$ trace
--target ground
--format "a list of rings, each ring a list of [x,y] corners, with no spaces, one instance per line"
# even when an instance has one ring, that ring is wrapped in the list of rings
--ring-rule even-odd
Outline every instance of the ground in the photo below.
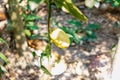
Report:
[[[8,43],[11,44],[10,49],[8,49],[3,45],[0,48],[2,52],[4,52],[7,57],[9,61],[9,64],[6,66],[7,72],[3,74],[1,80],[107,80],[108,73],[110,72],[111,56],[113,46],[117,44],[120,27],[114,27],[114,24],[115,22],[120,20],[120,18],[118,18],[120,12],[116,12],[113,10],[104,10],[93,8],[94,9],[89,9],[85,7],[82,7],[78,6],[81,10],[87,17],[88,19],[88,23],[85,23],[83,22],[84,25],[87,25],[89,23],[95,23],[100,25],[100,28],[94,32],[97,34],[97,38],[95,41],[83,43],[75,45],[71,45],[69,48],[65,49],[60,49],[53,45],[52,50],[53,55],[49,62],[46,58],[43,62],[48,69],[54,75],[52,76],[47,75],[40,69],[39,68],[39,61],[38,57],[35,57],[35,59],[32,55],[32,51],[36,51],[38,54],[38,56],[41,52],[41,50],[36,50],[30,47],[29,50],[30,48],[31,54],[30,52],[26,53],[26,55],[22,57],[19,57],[17,53],[11,49],[14,49],[13,45],[15,40],[9,39],[10,34],[9,33],[11,32],[7,32],[3,31],[0,33],[4,34],[0,36],[5,37],[3,38],[7,39]],[[56,21],[65,26],[70,26],[66,21],[70,19],[76,19],[69,14],[68,14],[60,10],[55,10],[57,9],[53,10],[52,17],[57,19],[56,20]],[[46,31],[47,25],[46,19],[47,13],[47,9],[46,5],[43,5],[37,13],[36,15],[43,17],[45,19],[42,21],[38,21],[37,24],[38,25],[40,29],[38,31],[34,31],[34,33],[41,33],[41,34]],[[42,48],[40,49],[44,49],[46,42],[41,40],[36,41],[36,43]],[[57,65],[57,63],[55,63],[55,59],[60,57],[60,61]],[[55,68],[52,68],[53,64],[50,63],[54,63]]]

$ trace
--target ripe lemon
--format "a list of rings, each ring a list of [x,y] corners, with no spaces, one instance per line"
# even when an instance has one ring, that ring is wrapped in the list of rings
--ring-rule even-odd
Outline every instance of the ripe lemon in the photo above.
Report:
[[[53,30],[50,35],[51,38],[53,43],[58,47],[61,48],[65,48],[69,47],[70,43],[69,36],[62,30],[58,28],[57,28]]]

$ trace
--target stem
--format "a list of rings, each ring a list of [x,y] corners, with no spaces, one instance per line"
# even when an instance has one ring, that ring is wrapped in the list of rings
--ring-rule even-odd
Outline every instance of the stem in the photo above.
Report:
[[[50,31],[51,31],[50,27],[51,29],[50,24],[51,12],[51,0],[49,0],[48,5],[48,10],[49,8],[48,15],[48,37],[49,41],[48,43],[49,49],[50,54],[51,52],[51,44]]]
[[[13,35],[15,39],[15,40],[16,44],[15,42],[17,52],[18,52],[20,56],[25,55],[28,48],[28,47],[25,34],[24,31],[24,26],[23,22],[19,13],[19,9],[17,0],[8,0],[9,8],[9,12],[8,10],[9,14],[8,14],[10,17],[10,21],[11,19],[13,30],[14,28],[13,33],[15,35]]]

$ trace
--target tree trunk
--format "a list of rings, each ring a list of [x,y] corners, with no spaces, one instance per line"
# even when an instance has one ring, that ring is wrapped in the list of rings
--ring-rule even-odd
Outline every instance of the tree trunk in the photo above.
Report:
[[[119,80],[120,78],[120,36],[119,38],[118,45],[116,50],[115,57],[114,58],[112,66],[113,65],[111,76],[111,79],[109,80]]]
[[[12,22],[12,25],[14,33],[14,37],[15,39],[17,52],[21,55],[23,55],[24,52],[27,51],[27,47],[28,47],[25,35],[24,31],[24,27],[23,20],[22,22],[18,9],[19,11],[19,7],[17,1],[18,0],[8,0],[9,8],[9,15]]]

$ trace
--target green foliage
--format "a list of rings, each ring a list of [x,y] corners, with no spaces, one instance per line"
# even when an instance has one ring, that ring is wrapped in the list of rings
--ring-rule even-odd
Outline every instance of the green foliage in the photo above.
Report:
[[[35,20],[42,19],[34,14],[30,14],[26,16],[25,20],[28,21],[33,20],[31,21]]]
[[[42,65],[41,64],[41,68],[44,72],[45,73],[51,76],[53,75]]]
[[[37,56],[36,53],[37,52],[32,52],[33,57]]]
[[[31,35],[32,37],[32,35],[31,31],[36,30],[38,30],[39,29],[37,25],[35,24],[35,20],[40,20],[42,19],[34,14],[27,14],[23,13],[22,16],[24,18],[25,26],[25,31],[24,31],[26,35],[30,37]]]
[[[114,23],[114,27],[119,27],[120,23],[119,21],[117,21]]]
[[[55,0],[55,3],[58,7],[66,9],[65,10],[65,11],[71,14],[76,18],[83,21],[87,21],[87,19],[79,9],[73,4],[71,0]]]
[[[47,45],[45,50],[39,55],[38,55],[40,59],[40,70],[41,68],[44,72],[45,73],[51,76],[53,75],[48,71],[48,70],[42,63],[44,57],[45,57],[49,58],[51,55],[50,50],[50,46]],[[37,56],[36,52],[32,52],[33,57]]]
[[[24,29],[24,34],[25,32],[26,36],[31,36],[31,34],[30,30],[26,29]]]
[[[7,42],[5,42],[7,41],[2,38],[0,38],[0,43],[4,43],[7,47],[8,49],[9,47],[9,46]]]
[[[7,58],[6,57],[3,53],[0,52],[0,60],[1,58],[6,65],[8,62]],[[3,72],[7,72],[6,68],[2,65],[4,64],[0,64],[0,76],[1,76]]]
[[[113,7],[118,7],[120,4],[120,0],[105,0],[105,2],[112,4]]]
[[[71,42],[70,40],[71,44],[73,41],[78,44],[79,44],[80,41],[78,36],[73,29],[71,29],[65,26],[61,27],[61,29],[67,33],[68,34],[69,34]]]
[[[51,55],[50,51],[50,47],[51,46],[47,45],[45,50],[41,53],[41,59],[44,57],[48,57],[48,59]]]
[[[96,30],[100,28],[100,25],[98,24],[88,24],[87,26],[83,26],[83,25],[80,21],[71,19],[70,18],[67,22],[73,27],[64,26],[60,26],[57,24],[59,23],[55,21],[55,18],[54,21],[55,26],[58,26],[59,27],[64,31],[69,35],[71,44],[74,42],[77,44],[79,44],[81,40],[82,41],[84,42],[89,41],[94,41],[97,37],[95,33]]]
[[[54,1],[50,0],[44,0],[49,4],[47,4],[49,8],[48,13],[49,17],[48,15],[48,33],[47,40],[49,40],[45,50],[39,55],[40,61],[40,65],[41,63],[40,67],[44,72],[50,75],[52,74],[47,70],[47,69],[42,63],[44,57],[45,57],[49,58],[51,55],[51,38],[49,37],[50,33],[50,26],[49,26],[51,15],[52,12],[50,12],[51,6],[51,2],[54,2],[58,7],[63,9],[63,7],[66,11],[67,12],[71,14],[76,18],[82,21],[87,21],[87,17],[75,6],[71,0],[52,0]],[[43,0],[28,0],[26,8],[25,8],[21,6],[20,6],[22,10],[22,12],[21,16],[24,22],[24,31],[27,36],[31,39],[39,38],[42,36],[37,35],[33,35],[32,32],[34,30],[38,30],[38,26],[35,23],[36,20],[40,20],[42,19],[34,14],[35,10]],[[72,40],[73,41],[78,44],[80,41],[80,40],[77,34],[76,35],[77,29],[78,28],[71,30],[73,29],[69,29],[68,27],[61,27],[61,29],[62,29],[70,36],[71,42],[72,44]],[[76,21],[72,21],[72,23],[78,26],[83,25],[81,24],[80,23]],[[32,53],[35,58],[36,54],[36,53],[34,52]],[[23,0],[18,1],[20,2]],[[27,13],[25,12],[28,11]],[[4,57],[3,59],[5,59]]]
[[[8,62],[8,61],[5,55],[1,52],[0,53],[0,59],[2,59],[2,60],[6,65]],[[7,71],[3,65],[4,64],[0,64],[0,74],[1,76],[2,72],[6,72]],[[5,40],[1,38],[0,39],[0,43],[4,43],[7,47],[8,49],[9,47],[9,46]]]
[[[28,0],[28,2],[31,1],[37,3],[38,4],[43,0]]]
[[[8,61],[4,54],[0,52],[0,57],[7,65]]]

